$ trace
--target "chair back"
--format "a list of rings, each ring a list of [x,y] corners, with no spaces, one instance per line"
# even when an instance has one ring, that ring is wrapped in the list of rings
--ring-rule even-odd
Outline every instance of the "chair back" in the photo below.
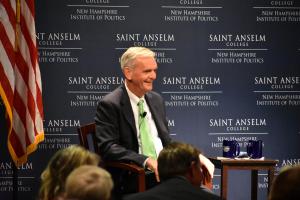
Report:
[[[136,165],[132,163],[127,163],[116,161],[104,162],[102,161],[99,165],[107,169],[110,168],[114,168],[128,171],[130,173],[136,174],[137,176],[137,191],[140,192],[145,191],[146,186],[145,183],[145,171],[143,168]],[[79,136],[80,145],[91,151],[99,153],[97,146],[96,139],[95,140],[96,127],[95,123],[90,123],[81,126],[77,128],[77,129]]]
[[[80,145],[84,147],[89,150],[93,151],[94,152],[98,152],[97,145],[95,138],[95,132],[96,128],[95,127],[95,123],[88,123],[90,124],[86,124],[79,127],[77,129],[79,136]]]

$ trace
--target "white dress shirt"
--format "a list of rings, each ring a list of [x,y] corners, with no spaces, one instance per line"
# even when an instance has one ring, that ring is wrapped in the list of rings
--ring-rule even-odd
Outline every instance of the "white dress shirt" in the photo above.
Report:
[[[138,121],[139,116],[138,115],[138,103],[142,98],[144,101],[144,111],[147,113],[145,117],[148,123],[152,139],[155,147],[157,157],[163,148],[163,146],[161,140],[158,135],[158,132],[155,123],[148,105],[144,98],[144,96],[141,98],[138,97],[129,90],[126,84],[125,85],[126,89],[129,96],[130,101],[134,116],[135,120],[136,129],[139,148],[139,153],[142,154],[141,145],[140,135]]]

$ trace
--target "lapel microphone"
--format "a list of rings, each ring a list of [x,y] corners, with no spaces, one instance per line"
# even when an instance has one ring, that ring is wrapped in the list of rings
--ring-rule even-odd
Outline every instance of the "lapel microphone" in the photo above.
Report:
[[[144,111],[141,115],[142,118],[146,118],[145,117],[147,114],[148,113]]]

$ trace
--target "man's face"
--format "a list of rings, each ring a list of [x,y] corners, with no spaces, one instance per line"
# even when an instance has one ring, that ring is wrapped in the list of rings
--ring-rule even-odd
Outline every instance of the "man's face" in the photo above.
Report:
[[[131,67],[125,67],[124,72],[125,76],[127,80],[127,85],[131,92],[132,92],[139,97],[143,96],[145,94],[153,89],[153,82],[156,78],[157,64],[154,58],[152,57],[137,57],[134,63],[134,67],[130,68]]]

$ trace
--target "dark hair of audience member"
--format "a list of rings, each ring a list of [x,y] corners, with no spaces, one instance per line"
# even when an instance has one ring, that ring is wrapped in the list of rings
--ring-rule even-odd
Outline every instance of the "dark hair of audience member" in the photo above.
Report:
[[[284,167],[277,176],[274,180],[271,186],[271,190],[269,196],[269,200],[300,200],[300,165],[296,165],[294,166]]]
[[[161,180],[165,180],[169,178],[173,177],[177,175],[185,175],[189,169],[193,161],[200,164],[199,158],[200,150],[199,150],[191,145],[183,143],[176,142],[172,142],[161,151],[158,158],[158,168],[159,176]]]

